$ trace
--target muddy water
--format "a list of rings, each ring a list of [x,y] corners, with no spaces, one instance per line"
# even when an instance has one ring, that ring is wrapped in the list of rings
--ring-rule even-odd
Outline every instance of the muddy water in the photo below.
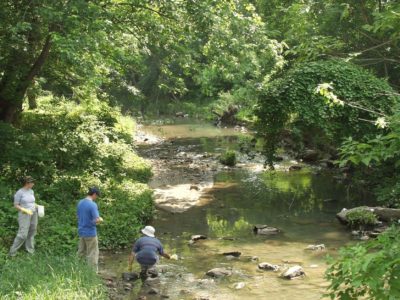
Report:
[[[310,170],[287,172],[256,171],[245,167],[245,161],[241,168],[229,169],[218,168],[213,172],[213,187],[204,190],[199,200],[193,205],[178,213],[159,209],[152,225],[156,227],[158,236],[163,243],[167,253],[178,254],[180,259],[176,261],[161,259],[159,268],[162,272],[158,280],[151,284],[159,291],[159,295],[148,295],[149,287],[136,282],[132,291],[123,298],[128,299],[137,299],[138,295],[146,295],[147,299],[161,299],[161,296],[167,296],[171,299],[300,299],[320,299],[324,293],[327,283],[323,278],[326,267],[325,258],[327,254],[335,255],[339,247],[352,242],[350,235],[335,219],[335,213],[344,207],[354,206],[365,202],[368,196],[350,187],[337,183],[331,176],[320,171]],[[242,140],[248,138],[235,131],[227,129],[218,129],[207,126],[191,124],[187,125],[152,126],[144,129],[168,139],[173,139],[173,143],[165,143],[161,145],[142,145],[139,150],[144,155],[157,160],[157,155],[154,151],[166,154],[186,150],[196,154],[208,153],[216,154],[228,148],[238,148]],[[307,276],[303,278],[290,281],[279,278],[279,272],[258,271],[257,265],[260,261],[285,266],[302,265]],[[127,252],[105,257],[105,268],[116,274],[126,271],[126,262]],[[274,237],[257,236],[252,233],[253,224],[265,224],[280,228],[283,233]],[[162,180],[155,178],[153,184],[170,180],[170,184],[192,183],[193,179],[188,179],[184,170],[176,171],[175,176],[168,177],[164,172]],[[216,267],[232,268],[233,275],[223,279],[209,279],[204,272]],[[318,252],[305,250],[308,244],[326,244],[327,250]],[[192,244],[188,243],[192,234],[206,234],[209,239]],[[221,254],[229,251],[240,251],[243,255],[238,259],[229,260]],[[240,282],[244,283],[243,289],[236,289],[234,285]],[[258,257],[258,262],[250,259],[254,256]]]

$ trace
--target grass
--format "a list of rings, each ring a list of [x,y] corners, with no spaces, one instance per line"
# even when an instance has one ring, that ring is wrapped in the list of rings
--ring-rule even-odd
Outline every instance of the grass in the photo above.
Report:
[[[97,274],[85,263],[81,261],[74,255],[62,257],[58,256],[53,256],[43,253],[37,253],[33,256],[26,254],[19,254],[16,258],[8,259],[2,268],[0,278],[0,299],[5,300],[11,299],[26,300],[50,300],[57,299],[64,300],[107,299],[106,290]]]

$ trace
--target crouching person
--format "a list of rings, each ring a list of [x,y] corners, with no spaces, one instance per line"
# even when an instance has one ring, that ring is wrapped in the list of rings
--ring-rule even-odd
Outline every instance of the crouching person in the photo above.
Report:
[[[161,243],[155,236],[155,228],[151,226],[147,226],[141,231],[144,236],[140,238],[136,241],[134,245],[131,253],[129,257],[129,261],[128,268],[131,273],[132,269],[132,266],[134,259],[140,264],[141,268],[140,277],[145,280],[148,276],[148,271],[153,268],[159,260],[158,254],[170,260],[170,255],[164,252],[163,247]]]

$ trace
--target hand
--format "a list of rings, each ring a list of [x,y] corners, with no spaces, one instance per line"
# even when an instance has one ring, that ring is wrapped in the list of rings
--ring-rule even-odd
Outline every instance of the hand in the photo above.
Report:
[[[30,210],[23,208],[21,208],[20,211],[25,214],[30,215],[30,216],[33,215],[33,212]]]

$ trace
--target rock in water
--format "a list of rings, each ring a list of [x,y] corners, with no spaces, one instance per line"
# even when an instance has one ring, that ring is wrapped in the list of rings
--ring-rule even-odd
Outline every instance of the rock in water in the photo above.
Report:
[[[194,190],[199,191],[200,190],[199,186],[195,185],[191,185],[190,188],[190,190]]]
[[[279,271],[280,267],[277,265],[275,265],[265,262],[261,263],[258,266],[259,269],[264,270],[277,271]]]
[[[308,245],[305,250],[309,250],[316,251],[325,250],[326,248],[324,244],[321,244],[317,245]]]
[[[280,230],[274,227],[270,227],[267,225],[256,225],[253,227],[253,231],[255,234],[262,235],[274,235],[280,233]]]
[[[211,277],[219,278],[220,277],[230,276],[232,273],[232,271],[224,268],[215,268],[210,270],[205,274]]]
[[[241,252],[237,251],[233,251],[229,252],[225,252],[221,254],[225,256],[230,256],[239,257],[241,256]]]
[[[319,158],[319,152],[317,150],[307,149],[301,156],[304,162],[310,162],[308,163],[316,162]]]
[[[151,288],[148,292],[148,294],[153,295],[159,294],[159,291],[157,289],[153,288]]]
[[[305,273],[302,267],[300,266],[295,266],[291,267],[287,270],[281,274],[281,277],[287,279],[292,279],[300,277],[305,275]]]
[[[293,165],[289,167],[289,171],[298,171],[302,169],[302,166],[297,165]]]
[[[244,283],[246,282],[239,282],[235,284],[234,287],[236,289],[240,289],[244,288],[246,284]]]
[[[125,281],[134,281],[138,279],[139,279],[139,274],[134,272],[125,272],[123,273],[122,274],[122,279]]]
[[[191,241],[189,242],[193,243],[196,242],[200,240],[204,240],[207,239],[207,236],[201,235],[192,235],[191,237]]]

